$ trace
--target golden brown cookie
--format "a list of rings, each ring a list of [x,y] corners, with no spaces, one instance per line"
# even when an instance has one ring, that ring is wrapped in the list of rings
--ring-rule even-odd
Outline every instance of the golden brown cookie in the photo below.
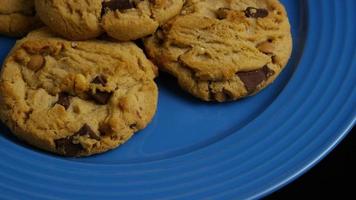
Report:
[[[82,40],[94,38],[105,32],[110,36],[118,40],[123,41],[135,40],[153,34],[159,26],[179,13],[183,5],[183,0],[93,0],[81,1],[59,0],[35,0],[36,8],[39,15],[43,22],[50,27],[53,31],[70,40]]]
[[[187,0],[181,14],[170,21],[165,25],[153,36],[145,40],[145,45],[148,55],[158,64],[160,68],[176,77],[181,87],[195,96],[206,101],[216,101],[220,102],[242,98],[256,93],[272,83],[286,65],[292,51],[292,41],[289,21],[283,5],[277,0]]]
[[[9,36],[18,37],[26,35],[30,31],[40,26],[41,26],[41,22],[36,16],[34,5],[34,0],[0,0],[0,34]]]
[[[72,42],[53,36],[46,28],[31,33],[25,38],[18,42],[7,58],[3,66],[0,78],[0,118],[12,131],[16,136],[41,149],[68,156],[86,156],[107,151],[124,143],[137,131],[146,127],[153,117],[156,111],[158,91],[154,79],[156,75],[156,68],[136,45],[130,42],[122,43],[116,43],[105,41],[98,41]]]

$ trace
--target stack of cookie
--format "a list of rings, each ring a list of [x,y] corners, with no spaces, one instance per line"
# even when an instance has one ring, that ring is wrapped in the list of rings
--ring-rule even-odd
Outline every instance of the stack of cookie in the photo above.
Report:
[[[0,117],[16,136],[35,146],[48,151],[68,156],[86,156],[106,151],[115,148],[126,141],[136,132],[146,127],[155,114],[158,100],[158,90],[154,80],[158,74],[157,67],[175,77],[183,89],[204,101],[216,101],[220,102],[236,100],[256,93],[272,83],[285,66],[291,54],[292,44],[289,21],[283,5],[277,0],[93,0],[81,1],[59,0],[0,0],[0,33],[12,36],[23,36],[29,32],[26,37],[18,41],[4,62],[0,79]],[[146,53],[136,45],[134,41],[143,41]]]

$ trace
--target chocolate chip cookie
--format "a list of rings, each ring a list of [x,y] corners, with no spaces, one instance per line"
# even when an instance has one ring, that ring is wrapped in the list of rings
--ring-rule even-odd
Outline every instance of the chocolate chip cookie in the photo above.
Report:
[[[161,28],[151,37],[145,40],[145,46],[148,54],[160,68],[176,77],[181,87],[195,96],[206,101],[221,101],[236,100],[257,93],[275,80],[287,63],[290,57],[292,48],[292,40],[290,26],[286,11],[282,4],[277,0],[187,0],[185,5],[180,15],[171,20]]]
[[[39,19],[35,16],[36,14],[34,7],[34,0],[0,0],[0,34],[9,36],[18,37],[26,35],[30,31],[40,26],[41,24]]]
[[[154,79],[158,70],[145,56],[143,52],[133,42],[117,43],[93,40],[82,42],[72,42],[53,36],[46,28],[31,33],[25,38],[18,42],[5,61],[2,70],[0,80],[0,118],[12,131],[16,136],[41,149],[67,156],[86,156],[107,151],[124,143],[137,131],[145,128],[152,119],[156,111],[158,92]]]
[[[36,8],[40,17],[53,31],[70,40],[82,40],[94,38],[105,32],[110,36],[118,40],[123,41],[135,40],[153,34],[159,26],[179,13],[183,5],[183,0],[93,0],[81,1],[59,0],[35,0]]]

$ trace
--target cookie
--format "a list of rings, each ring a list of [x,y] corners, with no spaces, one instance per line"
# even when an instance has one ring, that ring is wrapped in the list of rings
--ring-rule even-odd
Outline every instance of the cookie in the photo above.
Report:
[[[113,149],[127,141],[134,133],[146,127],[155,114],[157,104],[158,92],[154,79],[158,70],[145,56],[143,52],[133,42],[117,43],[93,40],[82,42],[72,42],[53,36],[46,28],[33,32],[18,42],[5,61],[2,70],[0,80],[0,118],[11,130],[16,136],[41,149],[67,156],[86,156],[103,152]]]
[[[195,96],[205,101],[224,101],[235,100],[255,94],[274,81],[286,65],[290,57],[292,48],[292,40],[290,26],[286,11],[282,4],[277,0],[187,0],[185,6],[180,15],[171,20],[161,28],[151,37],[145,40],[145,48],[149,56],[160,68],[176,77],[181,87]]]
[[[8,36],[19,37],[26,35],[30,31],[42,25],[40,21],[36,16],[36,13],[34,7],[34,0],[0,0],[0,34]]]
[[[118,40],[123,41],[135,40],[153,34],[159,26],[179,13],[183,5],[183,0],[94,0],[80,1],[58,0],[35,0],[36,9],[43,22],[50,27],[53,31],[70,40],[82,40],[94,38],[105,32],[110,36]]]

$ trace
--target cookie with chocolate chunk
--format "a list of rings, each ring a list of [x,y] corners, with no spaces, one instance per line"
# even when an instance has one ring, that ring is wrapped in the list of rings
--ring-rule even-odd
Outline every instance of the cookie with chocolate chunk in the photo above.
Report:
[[[72,42],[53,36],[46,28],[31,33],[22,40],[18,41],[4,63],[0,78],[0,118],[12,131],[16,136],[41,149],[68,156],[86,156],[107,151],[124,143],[137,131],[145,128],[154,116],[157,104],[158,92],[154,79],[158,70],[145,56],[141,49],[131,42],[115,43],[107,41],[100,41],[94,40],[82,42]]]
[[[183,0],[93,0],[81,1],[59,0],[35,0],[36,9],[44,23],[50,27],[53,31],[66,38],[72,40],[82,40],[94,38],[105,32],[110,36],[118,40],[123,41],[135,40],[149,35],[153,34],[159,26],[179,13],[183,5]]]
[[[290,26],[286,11],[282,4],[277,0],[187,0],[185,5],[180,15],[171,20],[161,28],[151,37],[145,40],[145,47],[148,54],[162,70],[166,71],[176,77],[181,87],[198,98],[207,101],[221,101],[236,100],[257,93],[275,80],[287,63],[290,57],[292,48],[292,40]]]
[[[18,37],[26,35],[30,31],[40,26],[41,26],[41,22],[36,16],[34,5],[34,0],[0,0],[0,34],[8,36]]]

